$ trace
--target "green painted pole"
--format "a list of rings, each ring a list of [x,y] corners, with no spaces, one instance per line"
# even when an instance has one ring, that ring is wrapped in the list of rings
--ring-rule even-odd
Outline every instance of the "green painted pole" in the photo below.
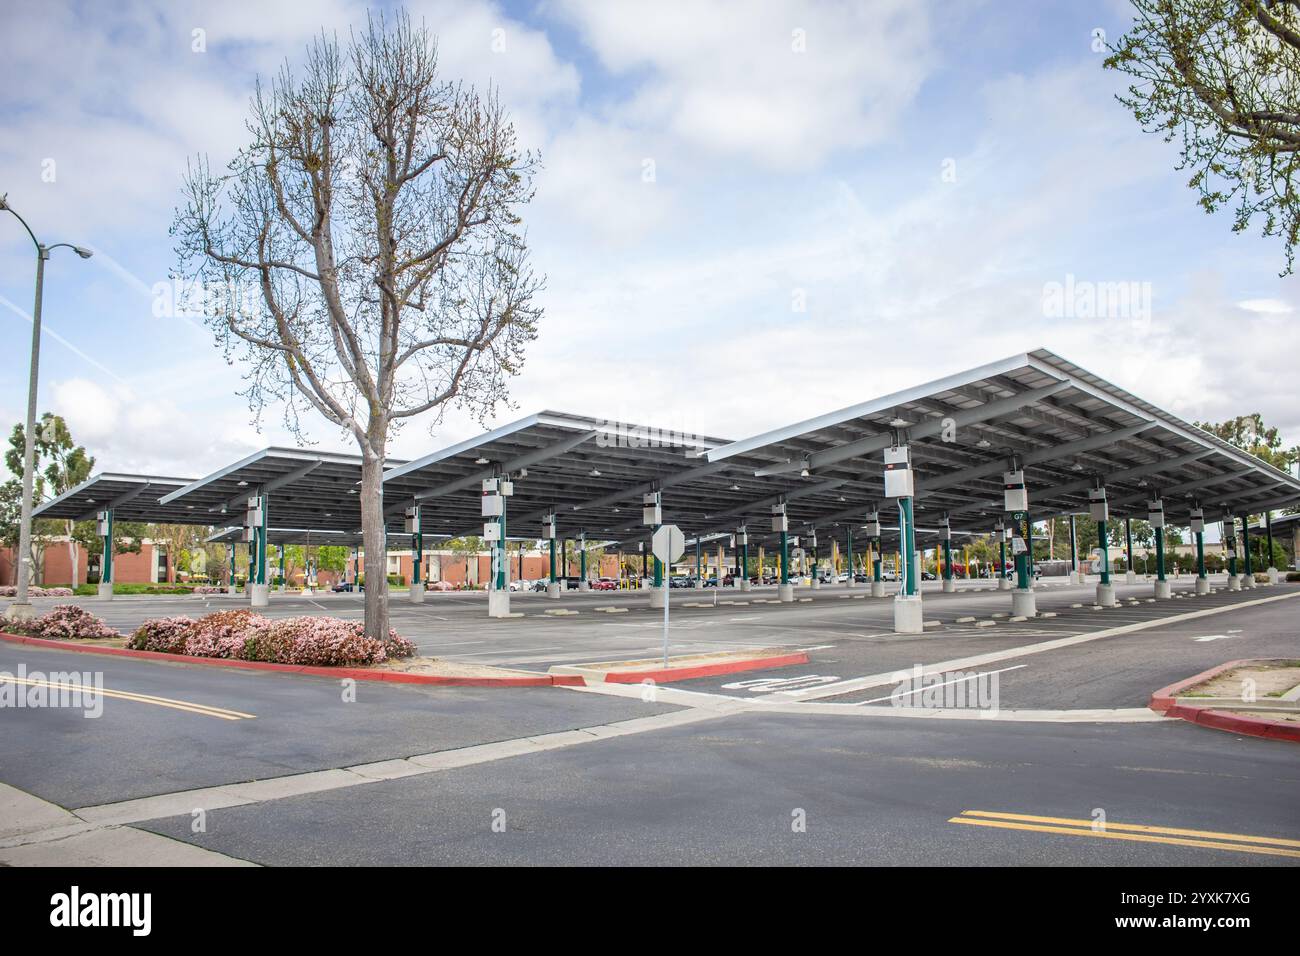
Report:
[[[1077,544],[1076,517],[1073,515],[1069,515],[1069,535],[1071,570],[1076,573],[1078,572],[1078,553]]]
[[[267,582],[267,541],[269,501],[267,495],[259,495],[261,518],[256,534],[257,566],[257,583],[264,586]]]
[[[1204,536],[1203,532],[1197,532],[1195,536],[1196,542],[1197,566],[1197,576],[1202,579],[1206,579],[1208,575],[1206,569],[1204,547]]]
[[[1135,571],[1133,553],[1133,540],[1131,522],[1131,517],[1125,517],[1125,524],[1126,548],[1126,571],[1130,572]]]
[[[919,593],[919,570],[917,566],[915,550],[915,531],[913,513],[913,499],[909,497],[899,498],[900,526],[900,543],[904,572],[902,596],[911,597]]]
[[[551,583],[556,582],[557,578],[556,570],[557,552],[557,540],[553,536],[550,540],[550,562],[549,579]]]
[[[1034,567],[1033,548],[1033,524],[1031,516],[1026,511],[1025,533],[1027,549],[1026,550],[1026,561],[1029,578],[1032,583]]]
[[[585,537],[582,537],[579,542],[580,552],[580,577],[584,582],[587,578],[587,553]]]
[[[1109,550],[1107,542],[1107,534],[1106,521],[1097,521],[1098,537],[1101,554],[1101,562],[1100,583],[1107,586],[1110,582],[1110,571]]]
[[[1264,520],[1266,535],[1267,550],[1266,559],[1267,567],[1271,568],[1275,567],[1274,560],[1274,544],[1271,523],[1271,512],[1266,511],[1264,514]]]
[[[789,557],[789,550],[788,531],[783,530],[781,533],[781,551],[780,558],[781,562],[780,575],[780,583],[783,585],[788,583],[789,577],[788,571]]]
[[[507,538],[507,500],[503,495],[501,514],[498,519],[499,529],[499,539],[496,543],[496,552],[497,556],[494,585],[497,590],[503,590],[507,587],[508,565]]]
[[[1235,518],[1227,515],[1224,519],[1224,541],[1228,554],[1228,570],[1230,577],[1235,577],[1237,573],[1237,562],[1235,538]]]
[[[847,583],[852,583],[854,579],[855,568],[854,565],[853,540],[851,526],[846,530],[847,540],[846,549],[847,553],[848,575]]]
[[[103,538],[103,551],[101,561],[101,583],[107,583],[111,585],[113,581],[114,549],[113,545],[114,537],[113,527],[114,523],[114,514],[112,509],[107,509],[106,516],[106,534]],[[233,551],[232,553],[232,568],[233,566]]]
[[[1165,558],[1164,535],[1164,528],[1153,528],[1155,535],[1156,556],[1157,564],[1157,581],[1165,581]]]
[[[1252,559],[1249,526],[1249,514],[1243,514],[1241,517],[1243,537],[1244,553],[1244,572],[1247,578],[1253,581]]]
[[[953,577],[951,539],[944,539],[942,543],[943,563],[944,561],[943,574],[943,580],[951,580]]]
[[[879,536],[873,539],[873,564],[872,573],[874,582],[878,582],[882,581],[883,560],[882,540]]]
[[[701,543],[697,534],[695,546],[695,576],[697,584],[702,583],[701,554]]]
[[[421,583],[422,547],[422,513],[421,506],[415,505],[415,519],[417,530],[412,539],[412,564],[413,568],[412,577],[412,587],[417,588]]]

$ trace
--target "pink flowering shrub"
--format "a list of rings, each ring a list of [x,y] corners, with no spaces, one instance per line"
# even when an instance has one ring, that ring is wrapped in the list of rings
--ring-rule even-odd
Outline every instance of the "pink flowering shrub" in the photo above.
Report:
[[[199,595],[222,594],[227,593],[227,588],[223,586],[200,585],[195,587],[192,593]]]
[[[388,659],[413,656],[415,646],[392,630],[384,641],[365,637],[363,623],[324,617],[303,617],[272,619],[242,609],[214,613],[196,621],[182,617],[146,621],[133,635],[129,644],[133,648],[191,655],[310,666],[342,666],[380,663]]]
[[[195,622],[190,618],[181,616],[147,620],[133,633],[127,645],[131,649],[179,654],[185,653],[186,640]]]
[[[75,594],[72,589],[65,587],[43,587],[31,585],[28,590],[29,597],[71,597]],[[0,597],[15,597],[17,592],[16,586],[15,585],[0,586]]]
[[[24,633],[48,639],[96,639],[118,637],[118,632],[96,616],[77,605],[59,605],[23,627]]]

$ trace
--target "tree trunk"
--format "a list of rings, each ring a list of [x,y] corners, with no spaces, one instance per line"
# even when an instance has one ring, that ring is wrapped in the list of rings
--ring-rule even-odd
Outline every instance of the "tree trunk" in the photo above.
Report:
[[[364,596],[365,632],[368,637],[384,640],[389,632],[386,540],[383,512],[383,482],[384,458],[363,448],[361,502],[362,532],[365,561],[365,587]],[[383,436],[372,436],[372,447],[385,448]]]

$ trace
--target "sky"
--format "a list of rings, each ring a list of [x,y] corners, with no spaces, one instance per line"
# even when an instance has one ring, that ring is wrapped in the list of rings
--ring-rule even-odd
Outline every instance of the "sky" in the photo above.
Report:
[[[1094,37],[1119,38],[1131,20],[1122,0],[861,0],[857,2],[688,2],[421,0],[405,8],[437,34],[443,74],[498,91],[526,147],[541,153],[536,199],[522,212],[536,269],[547,276],[539,334],[496,424],[549,408],[734,440],[1007,356],[1045,347],[1188,420],[1218,420],[1257,411],[1300,445],[1295,278],[1281,278],[1282,246],[1198,209],[1173,145],[1142,131],[1115,97],[1125,79],[1105,70]],[[203,0],[88,2],[2,0],[0,11],[0,189],[45,243],[72,242],[95,250],[88,262],[56,249],[46,268],[39,408],[63,415],[102,469],[196,478],[267,445],[295,445],[273,408],[256,425],[242,396],[241,365],[227,364],[207,327],[157,308],[176,262],[170,228],[186,161],[202,155],[221,166],[248,140],[244,125],[254,81],[299,58],[313,34],[359,26],[377,5],[349,0]],[[0,213],[0,424],[25,415],[34,271],[32,244],[16,220]],[[466,414],[413,421],[391,442],[391,456],[413,458],[480,431]],[[1104,310],[1053,307],[1053,290],[1120,283],[1134,295]],[[356,451],[351,438],[320,419],[309,430],[316,448]]]

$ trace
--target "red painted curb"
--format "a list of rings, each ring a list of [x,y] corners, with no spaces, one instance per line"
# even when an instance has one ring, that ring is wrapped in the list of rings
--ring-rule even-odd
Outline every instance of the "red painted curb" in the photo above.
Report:
[[[1272,739],[1300,742],[1300,724],[1275,721],[1267,719],[1236,714],[1225,711],[1176,705],[1166,711],[1165,716],[1183,719],[1196,724],[1237,734]]]
[[[754,659],[693,667],[672,668],[644,671],[609,672],[605,676],[605,683],[640,683],[648,679],[662,683],[762,669],[808,663],[809,659],[806,652],[766,658]]]
[[[1198,674],[1155,691],[1151,696],[1148,706],[1155,712],[1165,714],[1172,708],[1176,706],[1176,699],[1180,692],[1188,688],[1211,678],[1231,668],[1254,662],[1258,659],[1242,659],[1227,662],[1202,672]]]
[[[170,662],[267,671],[368,681],[443,686],[490,687],[585,686],[585,679],[579,675],[541,675],[526,677],[453,677],[370,670],[362,668],[330,667],[271,663],[220,658],[211,658],[90,645],[78,645],[68,642],[1,633],[0,640],[58,650]]]

